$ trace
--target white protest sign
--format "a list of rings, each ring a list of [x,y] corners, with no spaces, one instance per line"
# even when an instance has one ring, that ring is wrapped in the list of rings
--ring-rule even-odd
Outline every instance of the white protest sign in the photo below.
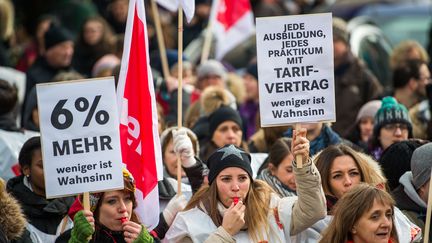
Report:
[[[119,132],[119,124],[114,83],[113,77],[105,78],[41,84],[37,84],[37,94],[40,119],[41,138],[45,180],[46,198],[52,198],[81,193],[120,189],[124,187],[123,181]]]
[[[256,18],[256,32],[258,67],[261,126],[265,127],[305,122],[330,121],[335,121],[334,75],[333,66],[332,17],[330,13],[319,14]]]

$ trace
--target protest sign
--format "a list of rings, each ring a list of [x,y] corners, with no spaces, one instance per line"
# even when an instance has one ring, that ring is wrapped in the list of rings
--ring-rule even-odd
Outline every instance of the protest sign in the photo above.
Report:
[[[256,31],[260,110],[261,126],[265,127],[307,122],[328,121],[335,121],[335,115],[333,56],[332,18],[330,13],[319,14],[256,18]]]
[[[43,162],[44,167],[46,198],[58,197],[86,192],[93,192],[120,189],[124,188],[122,172],[121,153],[119,139],[119,122],[113,77],[105,78],[41,84],[37,84],[37,93],[40,121]]]

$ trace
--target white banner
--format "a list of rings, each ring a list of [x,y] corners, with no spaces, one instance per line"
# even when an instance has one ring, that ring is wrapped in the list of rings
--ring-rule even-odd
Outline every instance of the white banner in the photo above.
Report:
[[[334,121],[335,117],[334,80],[333,61],[332,17],[329,12],[322,14],[298,15],[260,18],[256,18],[256,32],[258,67],[261,126],[265,127],[291,124],[303,122]]]
[[[40,118],[41,137],[46,191],[46,197],[51,198],[82,193],[120,189],[124,187],[122,172],[121,151],[119,140],[119,123],[114,82],[113,77],[105,78],[41,84],[37,84],[37,93]]]

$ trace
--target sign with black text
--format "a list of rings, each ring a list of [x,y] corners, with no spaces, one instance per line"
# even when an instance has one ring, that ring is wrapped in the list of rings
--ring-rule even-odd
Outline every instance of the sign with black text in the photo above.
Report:
[[[261,126],[265,127],[305,122],[334,121],[335,117],[334,79],[333,60],[332,16],[329,12],[322,14],[298,15],[258,18],[256,20],[256,33],[259,83],[259,93]]]
[[[113,77],[105,78],[41,84],[37,84],[37,92],[45,182],[46,197],[51,198],[77,194],[85,192],[93,192],[120,189],[124,187],[122,174],[121,151],[119,140],[119,123],[114,82]]]

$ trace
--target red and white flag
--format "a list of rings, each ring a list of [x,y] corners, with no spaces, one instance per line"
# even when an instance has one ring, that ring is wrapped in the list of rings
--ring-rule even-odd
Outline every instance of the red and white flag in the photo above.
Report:
[[[189,24],[194,15],[195,9],[195,0],[156,0],[157,3],[168,10],[172,12],[178,11],[179,3],[182,8],[184,12],[187,19],[187,21]]]
[[[226,53],[248,38],[255,33],[255,27],[253,14],[249,0],[214,0],[212,8],[216,8],[213,21],[213,32],[216,39],[216,50],[215,57],[219,60],[223,58]]]
[[[162,163],[161,148],[158,131],[158,121],[155,96],[149,60],[147,31],[144,1],[140,0],[130,0],[125,36],[124,47],[119,79],[117,90],[117,98],[120,115],[120,136],[123,162],[135,178],[137,190],[135,194],[139,205],[135,211],[139,216],[141,221],[148,229],[152,229],[158,224],[159,218],[159,207],[158,180],[162,180]]]

